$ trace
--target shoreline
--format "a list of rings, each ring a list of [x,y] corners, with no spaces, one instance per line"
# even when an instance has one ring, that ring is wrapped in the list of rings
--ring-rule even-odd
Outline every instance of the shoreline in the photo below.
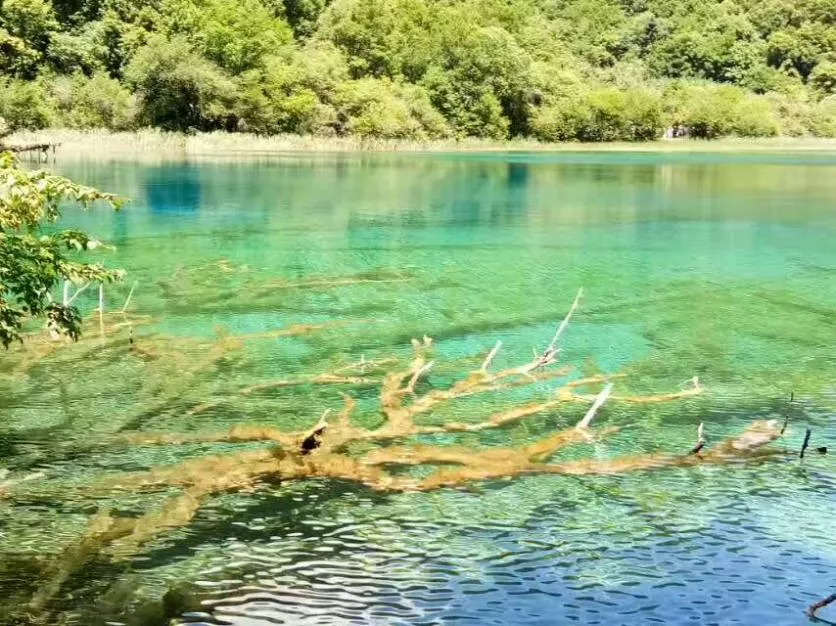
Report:
[[[523,139],[500,141],[478,139],[421,141],[403,140],[365,140],[355,137],[329,137],[281,135],[267,137],[241,133],[212,132],[189,135],[148,129],[133,132],[86,131],[56,129],[14,133],[9,139],[9,144],[58,143],[58,158],[105,159],[110,160],[154,158],[159,159],[277,157],[293,155],[362,154],[389,153],[395,154],[562,153],[582,152],[593,153],[679,153],[683,154],[738,153],[836,153],[836,139],[783,137],[758,139],[744,138],[728,138],[713,140],[678,139],[631,143],[546,143]]]

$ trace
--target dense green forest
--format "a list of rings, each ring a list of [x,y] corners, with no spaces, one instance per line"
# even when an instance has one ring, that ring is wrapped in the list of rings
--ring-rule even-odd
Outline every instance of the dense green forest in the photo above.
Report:
[[[217,130],[418,139],[481,137],[500,139],[523,136],[549,141],[645,140],[660,137],[667,127],[680,127],[694,136],[836,136],[836,0],[0,0],[0,115],[14,128],[64,127],[127,130],[148,126],[169,130]]]

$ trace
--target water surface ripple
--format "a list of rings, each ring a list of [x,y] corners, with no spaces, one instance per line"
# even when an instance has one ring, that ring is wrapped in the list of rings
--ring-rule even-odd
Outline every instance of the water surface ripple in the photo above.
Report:
[[[696,374],[710,392],[698,398],[669,404],[606,404],[595,423],[622,429],[616,435],[559,451],[558,460],[687,451],[703,421],[710,446],[738,432],[752,419],[789,419],[789,434],[772,448],[788,451],[778,461],[732,466],[703,466],[607,476],[532,475],[422,493],[379,493],[343,480],[263,484],[210,497],[189,525],[161,534],[128,559],[92,558],[63,579],[48,605],[54,623],[83,626],[339,624],[602,624],[804,624],[803,608],[832,592],[836,579],[836,255],[836,158],[831,155],[670,155],[638,154],[333,156],[190,163],[59,162],[61,171],[135,200],[121,214],[68,212],[67,221],[118,247],[102,260],[128,269],[130,279],[108,291],[108,310],[118,309],[137,280],[132,309],[151,320],[136,329],[138,345],[161,333],[176,347],[164,358],[126,358],[126,342],[87,352],[79,348],[28,366],[0,355],[0,465],[20,486],[0,506],[0,626],[25,625],[32,596],[98,510],[137,518],[177,491],[96,488],[130,473],[260,446],[230,442],[143,446],[124,438],[139,433],[207,434],[246,424],[293,430],[311,427],[324,410],[342,406],[337,389],[308,386],[240,393],[246,386],[326,371],[356,359],[409,356],[409,339],[427,334],[435,337],[437,365],[421,389],[449,386],[458,374],[477,368],[486,350],[502,339],[497,369],[530,358],[532,346],[543,347],[580,286],[587,294],[565,337],[561,359],[584,372],[625,372],[615,392],[639,394],[677,390]],[[586,407],[569,405],[499,430],[444,436],[440,442],[474,447],[520,446],[577,422]],[[476,420],[504,401],[479,396],[427,416],[428,423]],[[380,424],[377,387],[350,388],[358,403],[357,425]],[[253,335],[202,375],[205,346],[237,335]],[[278,328],[339,320],[349,324],[291,339],[268,335]],[[553,382],[510,394],[505,401],[520,404],[551,394]],[[830,445],[831,454],[795,458],[808,426],[816,447]],[[91,292],[78,300],[88,315],[98,303]],[[323,288],[317,280],[362,279]]]

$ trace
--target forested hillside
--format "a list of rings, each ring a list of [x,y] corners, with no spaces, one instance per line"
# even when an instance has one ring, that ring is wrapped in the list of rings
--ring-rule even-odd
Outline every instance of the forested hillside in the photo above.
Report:
[[[659,137],[667,127],[678,126],[695,136],[836,135],[836,0],[8,0],[0,0],[0,116],[15,128],[48,127],[131,129],[148,126],[172,130],[218,130],[421,139],[474,136],[498,139],[523,135],[549,141],[645,140]]]

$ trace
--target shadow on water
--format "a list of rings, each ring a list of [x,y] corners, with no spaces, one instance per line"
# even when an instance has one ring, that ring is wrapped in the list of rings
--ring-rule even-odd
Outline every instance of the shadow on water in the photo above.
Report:
[[[218,504],[208,506],[198,514],[193,525],[179,538],[170,545],[146,550],[142,562],[136,565],[137,571],[155,568],[190,555],[202,545],[213,545],[219,537],[240,542],[260,542],[276,536],[294,536],[301,540],[321,538],[321,532],[312,527],[308,520],[316,519],[318,511],[348,496],[361,499],[366,506],[384,505],[391,496],[357,486],[353,483],[336,480],[308,481],[303,490],[295,490],[286,496],[279,487],[260,486],[247,500],[245,507],[236,507],[230,510]],[[251,528],[249,524],[253,519],[264,520],[257,529]]]
[[[211,619],[212,610],[202,602],[212,594],[188,583],[172,583],[160,597],[145,599],[138,604],[129,587],[130,582],[142,578],[143,574],[193,556],[203,547],[229,551],[231,543],[267,543],[279,536],[294,536],[299,543],[312,542],[313,549],[322,538],[322,531],[309,523],[318,517],[318,511],[348,497],[354,502],[361,500],[365,506],[384,506],[390,496],[359,488],[356,484],[335,480],[307,482],[303,488],[284,493],[278,481],[275,487],[263,485],[248,497],[244,506],[229,507],[217,502],[203,508],[187,531],[165,538],[158,547],[150,546],[141,559],[130,563],[116,563],[99,555],[62,584],[61,593],[47,608],[59,613],[64,597],[71,596],[78,615],[82,617],[84,626],[100,626],[125,623],[129,626],[161,626],[176,618],[191,623],[188,615],[202,614],[211,623],[224,624],[222,619]],[[21,555],[7,554],[0,567],[0,583],[7,595],[1,602],[13,608],[24,607],[44,580],[46,561]],[[1,626],[26,626],[24,614],[15,611],[0,617]],[[351,559],[355,547],[345,547],[344,554]],[[252,520],[264,520],[257,528],[251,528]],[[338,548],[331,558],[340,558],[341,552]],[[33,625],[45,623],[33,617]]]

